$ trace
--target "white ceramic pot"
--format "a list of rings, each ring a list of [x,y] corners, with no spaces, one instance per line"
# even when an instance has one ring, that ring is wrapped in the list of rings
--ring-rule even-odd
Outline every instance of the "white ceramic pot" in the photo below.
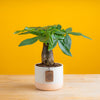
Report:
[[[36,65],[35,66],[35,84],[36,88],[40,89],[41,90],[54,90],[62,88],[63,84],[63,66],[61,63],[61,66],[57,67],[40,67]]]

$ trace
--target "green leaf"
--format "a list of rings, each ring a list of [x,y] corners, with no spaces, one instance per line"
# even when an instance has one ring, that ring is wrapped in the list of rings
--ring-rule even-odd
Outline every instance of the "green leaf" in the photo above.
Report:
[[[39,33],[35,31],[29,31],[21,33],[17,34],[19,35],[24,35],[28,34],[39,35]]]
[[[61,25],[59,23],[57,26],[57,29],[61,30],[59,29],[61,29]]]
[[[37,33],[38,31],[39,35],[45,35],[45,31],[43,30],[38,30]]]
[[[48,36],[50,37],[49,40],[50,40],[50,44],[53,44],[53,35]]]
[[[21,42],[19,45],[20,46],[30,45],[34,43],[38,40],[38,37],[34,37],[34,38],[27,39]]]
[[[57,28],[57,26],[55,25],[51,25],[53,26],[47,26],[46,28],[50,30],[53,30]]]
[[[35,32],[40,31],[41,27],[25,27],[25,29],[24,30],[32,32]]]
[[[64,35],[66,33],[62,31],[57,31],[54,33],[59,34],[63,35],[62,34]]]
[[[41,42],[45,42],[50,38],[47,36],[39,36],[39,41]]]
[[[31,32],[24,32],[22,33],[17,34],[20,35],[32,34]]]
[[[25,32],[27,30],[20,30],[13,33],[16,34],[17,34],[21,32]]]
[[[49,43],[48,50],[49,52],[51,49],[52,51],[53,47],[54,49],[57,44],[58,40],[53,40],[53,45],[50,45]]]
[[[18,31],[14,32],[14,34],[16,34],[20,32],[21,31]]]
[[[29,31],[33,31],[37,28],[31,27],[25,27],[25,30]]]
[[[87,39],[93,40],[91,38],[84,35],[81,35],[85,38],[89,38]]]
[[[67,32],[63,29],[60,30],[65,33]]]
[[[56,34],[54,35],[55,39],[59,40],[64,39],[64,35],[60,35]]]
[[[67,33],[68,33],[72,31],[72,28],[70,27],[65,30]]]
[[[71,39],[69,35],[67,33],[64,39],[64,43],[66,47],[70,50],[71,46]]]
[[[92,39],[86,36],[81,33],[75,32],[70,32],[69,34],[75,35],[78,36],[84,36],[82,37],[87,38],[91,40],[92,40]]]
[[[72,56],[70,51],[64,43],[63,40],[58,40],[58,42],[59,46],[63,53],[69,56]]]

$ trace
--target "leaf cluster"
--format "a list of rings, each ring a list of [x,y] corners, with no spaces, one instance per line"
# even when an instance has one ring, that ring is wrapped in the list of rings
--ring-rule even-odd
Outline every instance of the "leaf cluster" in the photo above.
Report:
[[[14,34],[22,35],[31,34],[35,35],[35,37],[27,39],[22,41],[19,45],[20,46],[30,45],[34,43],[38,40],[41,42],[46,43],[44,44],[48,45],[48,51],[52,50],[57,44],[58,43],[60,48],[64,54],[69,55],[67,56],[72,56],[71,51],[70,53],[71,45],[71,39],[69,35],[69,34],[78,36],[82,36],[89,39],[92,39],[78,32],[72,32],[72,28],[71,27],[66,29],[62,29],[61,25],[57,24],[59,25],[55,25],[40,27],[25,27],[25,29],[18,31],[17,30]]]

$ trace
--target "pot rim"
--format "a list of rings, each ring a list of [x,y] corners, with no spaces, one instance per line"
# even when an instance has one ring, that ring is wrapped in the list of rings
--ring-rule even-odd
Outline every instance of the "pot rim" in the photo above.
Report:
[[[51,67],[50,66],[44,67],[41,68],[49,68],[47,67],[52,68],[64,67],[63,66],[63,65],[64,64],[58,63],[62,65],[61,66]],[[36,65],[41,63],[38,63],[34,65],[37,67],[42,67],[40,66],[38,66]],[[56,61],[56,63],[57,63],[57,62]]]

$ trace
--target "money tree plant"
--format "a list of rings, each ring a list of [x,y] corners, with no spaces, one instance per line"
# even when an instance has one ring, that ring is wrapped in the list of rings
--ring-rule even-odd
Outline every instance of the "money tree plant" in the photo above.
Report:
[[[63,53],[69,56],[73,56],[72,55],[70,51],[71,47],[71,39],[70,35],[83,36],[85,38],[92,39],[78,32],[72,32],[72,28],[70,27],[66,29],[62,29],[61,25],[57,24],[59,25],[55,25],[40,27],[25,27],[25,29],[21,30],[15,32],[14,34],[22,35],[31,34],[32,34],[36,37],[25,39],[27,40],[23,40],[19,45],[19,47],[21,46],[30,45],[34,43],[39,40],[41,42],[43,42],[42,58],[42,64],[47,65],[45,66],[50,66],[54,65],[54,61],[53,52],[52,50],[54,49],[58,42],[58,44]]]

